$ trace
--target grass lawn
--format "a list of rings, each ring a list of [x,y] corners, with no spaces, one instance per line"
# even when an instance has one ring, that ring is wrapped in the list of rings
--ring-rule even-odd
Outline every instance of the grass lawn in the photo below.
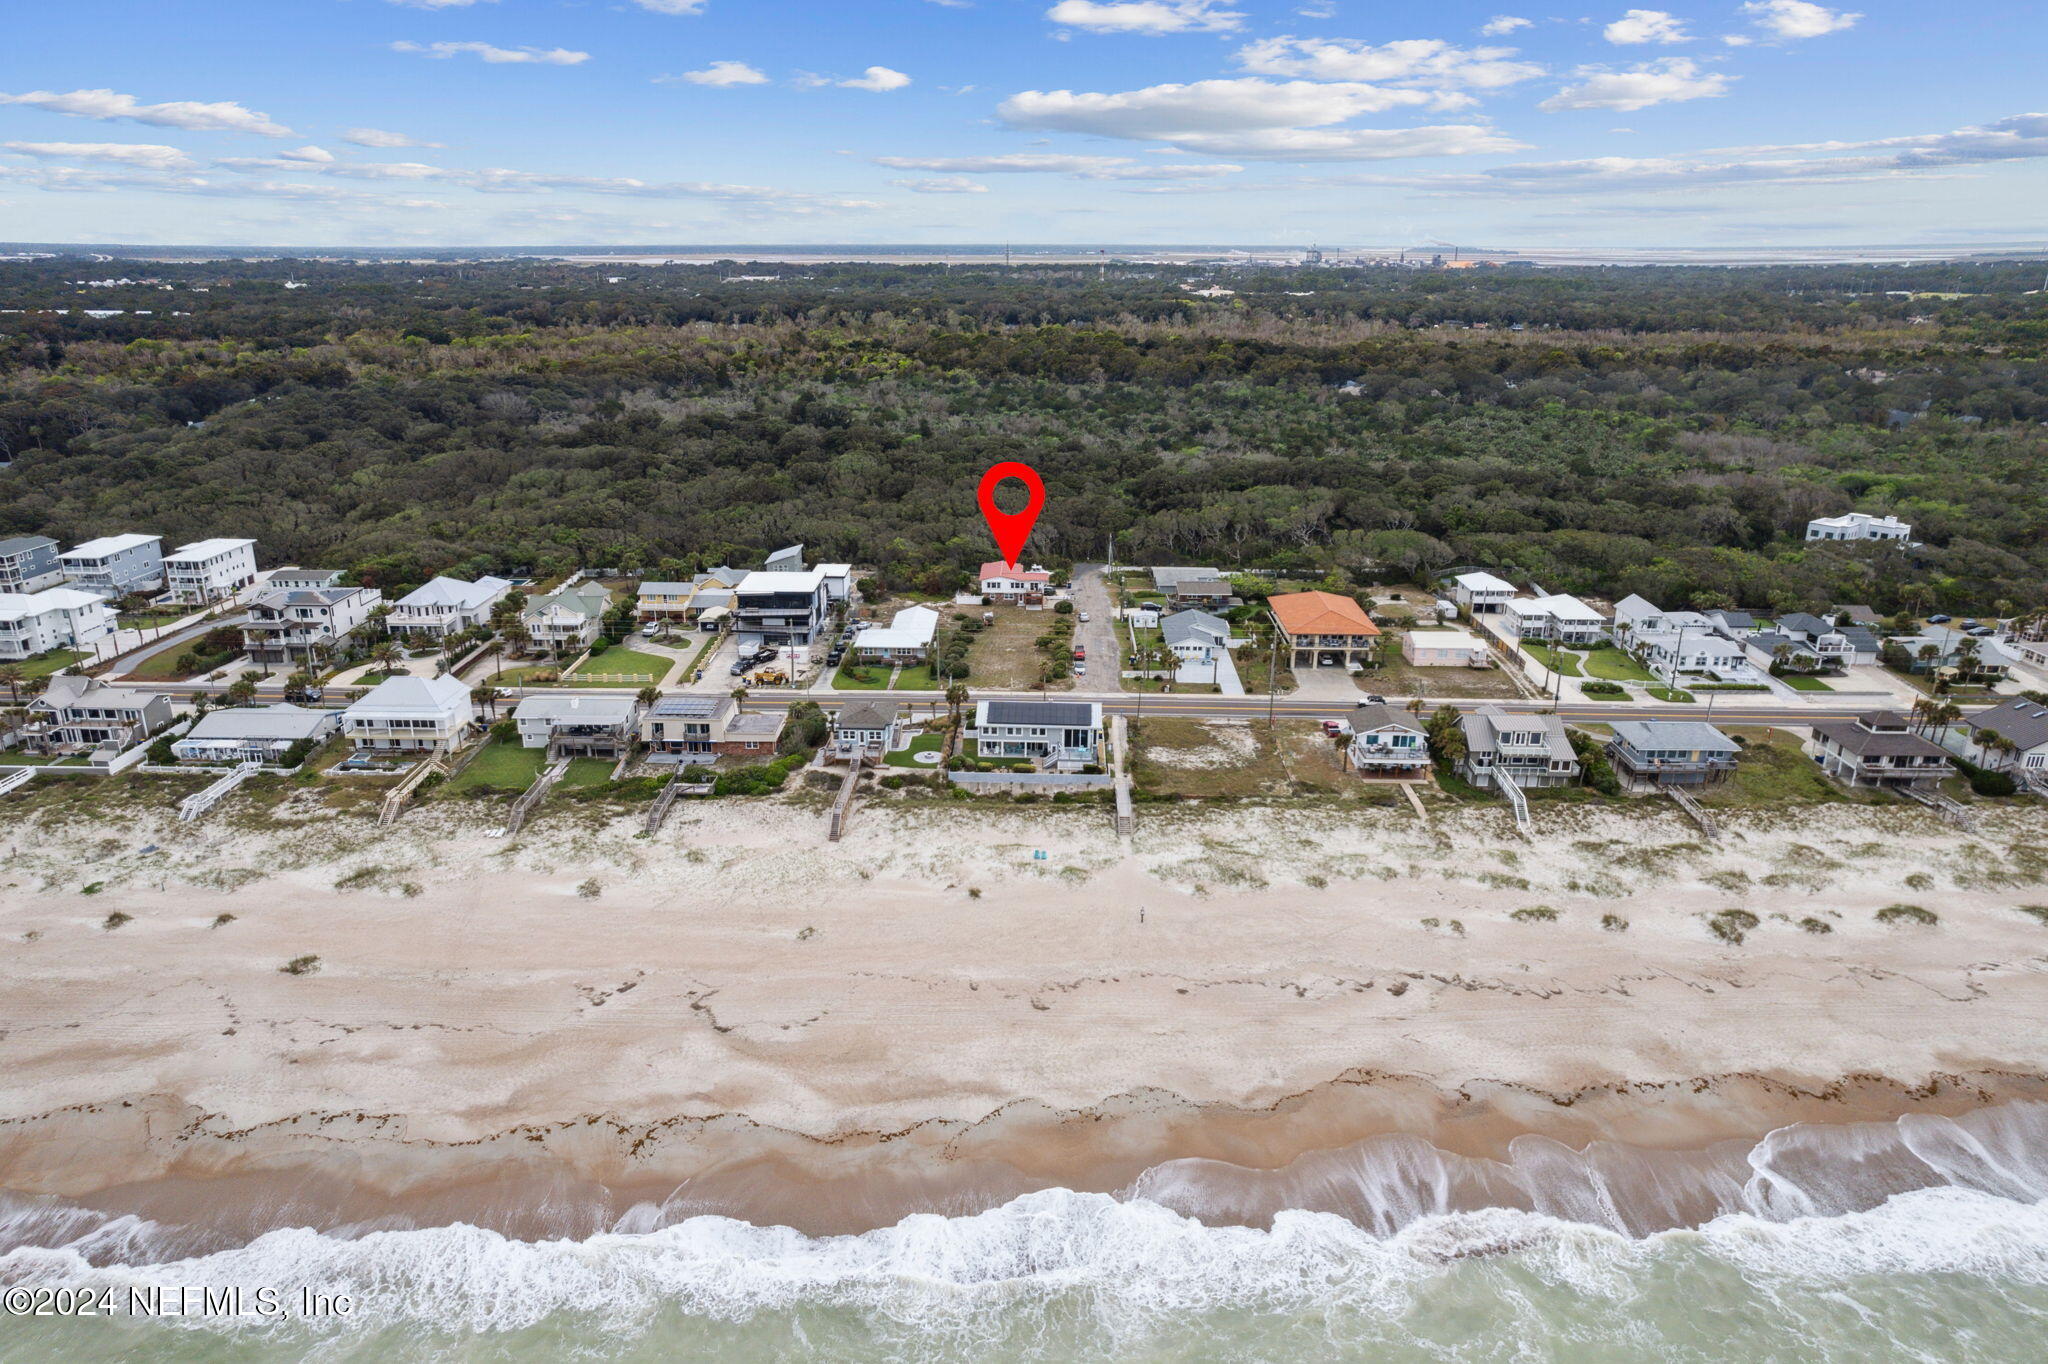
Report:
[[[542,748],[525,748],[517,741],[492,740],[462,771],[446,784],[445,790],[457,792],[480,787],[521,791],[532,782],[544,765],[546,750]]]
[[[897,676],[893,689],[912,691],[933,691],[944,689],[933,673],[931,665],[927,663],[904,666]]]
[[[834,690],[870,691],[887,689],[891,670],[887,667],[875,664],[857,664],[850,658],[843,661],[834,676],[832,685]]]
[[[1583,675],[1580,666],[1580,655],[1544,643],[1524,642],[1522,647],[1524,652],[1551,671],[1567,677],[1579,677]]]
[[[1646,689],[1650,697],[1658,701],[1668,703],[1693,703],[1697,700],[1690,692],[1661,686],[1652,686]]]
[[[1778,679],[1794,690],[1805,692],[1826,692],[1834,690],[1829,684],[1818,677],[1804,674],[1789,674]]]
[[[36,678],[50,676],[62,668],[78,662],[86,656],[79,651],[59,649],[9,665],[19,669],[25,678]]]
[[[587,660],[573,671],[565,675],[565,681],[587,685],[633,687],[658,684],[674,664],[674,659],[638,652],[623,646],[611,648]]]
[[[889,751],[882,760],[886,765],[924,771],[938,771],[942,763],[917,762],[915,754],[944,751],[946,735],[938,733],[927,733],[915,736],[906,749]]]
[[[231,661],[235,655],[216,656],[211,660],[201,659],[209,665],[191,674],[177,667],[177,660],[189,652],[198,641],[196,637],[185,644],[170,646],[153,655],[137,666],[129,667],[124,675],[142,679],[175,681],[200,676]]]
[[[560,673],[561,665],[554,663],[542,663],[536,662],[485,673],[473,678],[473,685],[491,685],[503,688],[555,685],[551,682],[535,682],[530,680],[537,673]]]
[[[150,629],[171,624],[183,618],[181,614],[165,612],[143,611],[139,612],[125,612],[118,615],[117,626],[121,629]]]
[[[1584,655],[1584,665],[1587,675],[1603,680],[1645,682],[1655,681],[1652,674],[1619,649],[1615,648],[1593,649]]]
[[[1246,724],[1213,724],[1182,717],[1149,718],[1133,726],[1132,775],[1136,786],[1152,794],[1196,798],[1323,794],[1360,789],[1358,778],[1341,773],[1336,748],[1314,720],[1289,719],[1269,727],[1261,718]]]
[[[16,753],[11,750],[0,751],[0,768],[27,766],[51,766],[84,765],[86,755],[75,755],[63,757],[55,757],[44,755],[33,755]]]
[[[558,785],[564,788],[582,788],[601,784],[609,780],[615,764],[611,759],[586,756],[570,758],[568,768]]]

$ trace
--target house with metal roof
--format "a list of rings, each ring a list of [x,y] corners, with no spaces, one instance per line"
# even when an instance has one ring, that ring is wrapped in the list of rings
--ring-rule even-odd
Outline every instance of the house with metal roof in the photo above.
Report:
[[[1481,570],[1457,574],[1452,580],[1452,595],[1454,601],[1474,614],[1496,614],[1503,611],[1516,590],[1512,584],[1493,574]]]
[[[58,551],[58,542],[48,536],[19,536],[0,539],[0,593],[28,594],[59,585],[63,580]]]
[[[594,756],[615,758],[625,755],[636,739],[641,706],[635,695],[530,695],[520,701],[513,715],[522,747],[547,749],[550,756]]]
[[[1102,709],[1099,703],[1056,701],[995,701],[977,702],[974,724],[967,737],[975,742],[977,755],[986,758],[1025,758],[1054,769],[1071,770],[1099,761],[1103,739]]]
[[[323,741],[340,727],[341,711],[310,709],[290,704],[215,709],[198,719],[185,734],[173,742],[172,751],[181,762],[228,764],[251,761],[277,766],[294,743]]]
[[[662,697],[643,712],[638,725],[648,760],[656,763],[700,761],[721,756],[761,758],[772,755],[786,723],[787,711],[779,708],[744,709],[731,695],[684,693]]]
[[[930,607],[910,606],[898,612],[889,625],[870,628],[855,635],[852,647],[855,656],[864,661],[886,664],[913,664],[930,659],[940,614]]]
[[[162,559],[168,595],[178,603],[190,605],[203,605],[224,601],[258,580],[254,539],[241,538],[210,538],[181,546]]]
[[[1185,661],[1209,661],[1229,648],[1230,629],[1228,621],[1211,613],[1197,609],[1188,609],[1163,617],[1159,624],[1166,647],[1177,657]]]
[[[1489,704],[1459,716],[1467,752],[1459,764],[1460,776],[1477,787],[1492,789],[1503,775],[1522,788],[1562,786],[1577,780],[1581,768],[1563,722],[1556,714],[1511,714]]]
[[[396,602],[386,624],[391,630],[440,638],[480,626],[488,621],[492,606],[511,589],[509,581],[487,575],[473,582],[438,575]]]
[[[1616,773],[1626,786],[1653,788],[1705,785],[1722,780],[1735,769],[1739,746],[1712,725],[1695,721],[1647,721],[1617,720],[1610,723],[1613,734],[1605,749]]]
[[[390,677],[342,711],[342,729],[357,750],[396,751],[427,751],[443,744],[453,747],[466,737],[476,717],[469,685],[451,676],[428,678],[408,675]]]
[[[1362,775],[1415,779],[1426,775],[1430,767],[1430,754],[1425,727],[1414,715],[1403,709],[1383,704],[1374,704],[1357,707],[1351,720],[1352,736],[1348,747],[1350,765]]]
[[[1606,632],[1606,621],[1597,611],[1570,594],[1551,594],[1543,596],[1510,599],[1505,604],[1505,613],[1520,637],[1538,639],[1579,646],[1588,645],[1600,639]]]

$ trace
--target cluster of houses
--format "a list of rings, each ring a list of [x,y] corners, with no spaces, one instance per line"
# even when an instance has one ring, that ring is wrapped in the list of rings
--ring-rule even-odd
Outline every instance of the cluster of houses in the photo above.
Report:
[[[852,565],[840,563],[804,566],[804,545],[791,545],[769,555],[760,570],[743,570],[720,566],[686,581],[645,581],[638,585],[636,606],[640,619],[672,625],[690,625],[707,632],[730,628],[743,646],[807,647],[827,635],[833,606],[852,597]]]

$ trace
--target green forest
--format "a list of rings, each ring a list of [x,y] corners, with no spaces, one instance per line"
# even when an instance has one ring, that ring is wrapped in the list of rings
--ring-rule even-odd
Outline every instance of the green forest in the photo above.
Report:
[[[888,586],[943,592],[992,554],[974,490],[990,462],[1023,459],[1043,474],[1049,495],[1028,554],[1056,566],[1115,553],[1120,561],[1268,568],[1355,585],[1482,565],[1560,592],[1643,594],[1668,606],[1815,607],[1842,600],[1977,612],[2048,607],[2048,310],[2038,262],[1816,267],[1417,270],[825,265],[583,266],[554,262],[100,261],[63,257],[0,265],[0,535],[47,533],[67,543],[115,531],[256,537],[263,562],[347,568],[364,584],[402,590],[437,572],[553,573],[579,564],[673,576],[803,541],[816,559],[871,563]],[[1915,524],[1915,547],[1806,546],[1806,520],[1850,510],[1897,514]]]

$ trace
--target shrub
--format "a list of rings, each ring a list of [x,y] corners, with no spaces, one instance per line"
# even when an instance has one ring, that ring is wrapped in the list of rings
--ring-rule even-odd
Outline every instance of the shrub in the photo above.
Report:
[[[1512,911],[1509,916],[1512,920],[1523,923],[1538,922],[1554,922],[1560,917],[1558,910],[1546,905],[1535,905]]]
[[[602,889],[602,883],[595,877],[591,877],[580,883],[576,888],[576,893],[580,898],[595,899],[601,895]]]
[[[316,973],[319,969],[320,960],[317,955],[308,954],[293,958],[279,968],[281,973],[300,976]]]
[[[1626,688],[1616,682],[1601,680],[1590,680],[1581,684],[1582,694],[1589,696],[1612,697],[1622,697],[1627,695]]]
[[[1891,926],[1906,924],[1915,924],[1923,926],[1935,926],[1938,922],[1938,915],[1920,906],[1900,903],[1888,906],[1877,911],[1875,917],[1881,923]]]
[[[2048,926],[2048,906],[2034,905],[2021,905],[2015,907],[2018,912],[2031,916],[2044,926]]]
[[[1801,929],[1810,934],[1827,934],[1833,931],[1832,925],[1821,919],[1809,916],[1799,920],[1798,925]]]
[[[2017,793],[2017,783],[2010,774],[2003,772],[1993,772],[1970,763],[1958,757],[1951,757],[1951,761],[1966,778],[1973,792],[1977,795],[1992,798],[2012,797]]]
[[[1063,615],[1071,614],[1074,610],[1073,603],[1069,600],[1062,600],[1055,603],[1054,610],[1056,614]]]
[[[1708,921],[1709,930],[1718,939],[1731,945],[1740,945],[1744,940],[1746,933],[1756,928],[1759,923],[1757,916],[1747,911],[1736,909],[1727,909],[1714,914]]]
[[[519,737],[518,728],[515,720],[508,718],[497,722],[490,727],[489,736],[492,741],[504,743],[517,742]]]
[[[133,916],[118,910],[107,915],[102,922],[102,929],[108,931],[115,930],[132,921]]]
[[[1621,916],[1610,913],[1602,916],[1600,923],[1603,930],[1611,932],[1625,932],[1629,927],[1629,921]]]
[[[230,913],[221,913],[214,918],[210,925],[211,928],[218,928],[235,921],[236,916]]]
[[[150,763],[159,766],[169,766],[177,763],[177,756],[173,749],[173,739],[167,735],[154,740],[149,747],[147,756]]]
[[[295,768],[303,765],[317,747],[317,742],[310,738],[302,738],[289,745],[280,759],[280,765],[287,768]]]

